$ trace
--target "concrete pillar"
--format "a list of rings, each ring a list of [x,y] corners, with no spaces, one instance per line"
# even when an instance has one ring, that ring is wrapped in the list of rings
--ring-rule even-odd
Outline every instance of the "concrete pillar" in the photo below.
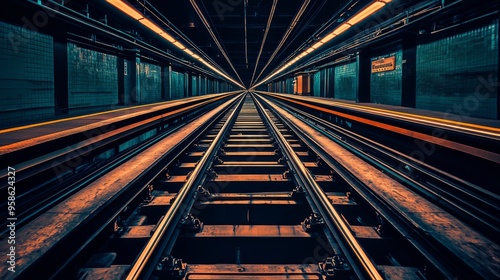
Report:
[[[164,100],[170,100],[172,99],[171,92],[171,79],[172,69],[171,65],[167,65],[169,66],[162,66],[161,68],[162,74],[161,76],[162,78],[161,83],[162,81],[161,99]]]
[[[370,62],[370,58],[368,54],[364,52],[358,52],[356,57],[357,73],[356,78],[357,76],[357,80],[356,101],[359,102],[370,102],[370,75],[371,71]]]
[[[54,93],[55,115],[64,115],[68,114],[69,110],[68,74],[68,52],[67,39],[64,32],[62,31],[58,32],[54,35]]]
[[[126,74],[125,71],[125,63],[126,63],[123,57],[117,57],[117,74],[118,82],[117,84],[118,88],[117,93],[118,91],[118,103],[117,105],[121,106],[125,105],[125,95],[124,86]]]
[[[123,101],[126,106],[137,104],[139,104],[140,100],[140,90],[139,67],[140,61],[139,50],[136,50],[129,56],[123,59],[123,94]]]
[[[415,108],[416,104],[416,37],[412,34],[408,34],[403,40],[403,47],[402,70],[402,95],[401,106]]]
[[[494,86],[494,90],[497,92],[492,93],[496,95],[497,105],[496,107],[497,111],[497,120],[500,120],[500,95],[498,83],[500,83],[500,56],[498,56],[497,67],[497,80],[496,78],[497,84],[495,88]],[[497,23],[497,38],[500,38],[500,23]]]
[[[186,70],[185,75],[185,85],[184,96],[182,97],[187,97],[192,96],[191,93],[192,88],[191,81],[191,76],[188,70],[187,72]]]

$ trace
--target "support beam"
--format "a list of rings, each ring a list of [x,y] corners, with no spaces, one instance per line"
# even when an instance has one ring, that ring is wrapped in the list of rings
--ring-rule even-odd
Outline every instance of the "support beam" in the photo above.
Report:
[[[402,76],[402,96],[401,105],[405,107],[415,108],[416,104],[416,37],[412,34],[408,34],[403,41],[403,53]]]
[[[370,102],[370,58],[367,52],[358,52],[356,60],[357,60],[357,83],[356,102]]]
[[[61,31],[54,34],[54,93],[55,115],[67,115],[69,111],[69,102],[68,79],[68,51],[67,40],[65,31]]]

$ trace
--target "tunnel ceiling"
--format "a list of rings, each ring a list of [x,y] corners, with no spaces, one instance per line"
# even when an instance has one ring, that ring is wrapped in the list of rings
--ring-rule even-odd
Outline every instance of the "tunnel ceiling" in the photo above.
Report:
[[[348,4],[363,2],[342,0],[335,1],[319,0],[225,0],[212,0],[208,1],[196,0],[173,1],[152,0],[148,3],[167,19],[211,58],[228,74],[236,80],[241,82],[247,87],[253,83],[264,78],[280,65],[284,60],[301,47],[305,48],[308,41]],[[207,24],[212,32],[210,35]]]
[[[371,4],[372,0],[170,0],[121,0],[133,7],[196,54],[200,54],[210,65],[215,64],[233,80],[249,88],[266,78],[297,55],[303,52],[354,16],[362,9]],[[219,77],[226,78],[195,59],[143,25],[138,21],[122,12],[105,0],[66,1],[57,8],[65,16],[57,15],[46,19],[48,23],[42,28],[34,29],[49,34],[62,34],[65,30],[72,40],[85,42],[89,38],[109,46],[117,45],[126,49],[136,49],[135,40],[166,52],[178,66],[202,70]],[[408,28],[392,32],[400,37],[410,34],[425,34],[432,29],[444,29],[467,21],[469,16],[481,15],[485,8],[475,11],[475,1],[467,1],[463,6],[452,4],[459,1],[452,1],[440,15],[425,16],[441,6],[440,1],[432,0],[394,0],[384,13],[375,14],[363,24],[387,22],[388,26],[383,32],[389,33],[393,28],[398,28],[408,22],[400,18],[406,14],[410,16],[411,20]],[[299,61],[299,70],[310,70],[326,59],[341,59],[347,49],[351,48],[352,42],[363,35],[359,30],[369,30],[352,28],[329,42],[309,56]],[[27,15],[35,16],[41,12],[34,1],[10,1],[16,4],[16,9],[5,10],[2,16],[6,21],[22,26]],[[327,49],[339,51],[327,55],[321,56],[321,52]],[[148,55],[154,62],[156,53],[151,51]],[[363,47],[360,43],[355,48],[359,50]],[[420,17],[425,17],[426,22],[420,21]],[[376,29],[373,36],[380,36]],[[118,40],[127,36],[127,40]],[[384,48],[383,43],[377,48]],[[314,55],[321,58],[315,60]]]
[[[201,52],[206,55],[205,60],[215,64],[234,80],[248,88],[263,80],[298,54],[308,49],[318,41],[365,7],[374,0],[179,0],[175,1],[155,0],[123,0],[169,33],[175,38],[197,54]],[[65,5],[75,11],[85,13],[89,11],[90,17],[100,19],[107,17],[107,25],[129,34],[138,30],[140,39],[164,49],[170,49],[198,64],[199,63],[172,45],[120,11],[104,0],[93,0],[89,1],[70,1]],[[397,11],[402,6],[408,6],[420,0],[393,1]],[[337,38],[335,44],[348,39],[348,34],[341,38]]]

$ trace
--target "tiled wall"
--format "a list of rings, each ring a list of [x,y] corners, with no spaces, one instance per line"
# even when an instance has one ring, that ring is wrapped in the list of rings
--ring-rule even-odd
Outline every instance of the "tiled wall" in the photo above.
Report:
[[[148,103],[157,102],[161,101],[161,67],[156,65],[142,62],[139,65],[140,91],[140,103],[143,104]]]
[[[402,88],[402,50],[398,50],[397,52],[372,58],[371,61],[387,57],[395,56],[395,70],[388,71],[375,73],[371,73],[370,92],[370,102],[375,103],[385,104],[392,105],[401,106]]]
[[[315,75],[312,76],[313,82],[313,91],[312,95],[315,96],[321,96],[321,79],[322,71],[319,71],[313,74]]]
[[[184,73],[180,73],[172,70],[171,75],[171,98],[174,99],[179,99],[184,97],[184,92],[185,80],[184,82],[185,77]]]
[[[335,73],[335,68],[333,67],[331,67],[326,69],[325,84],[326,82],[325,89],[325,97],[333,97],[334,95],[334,91]]]
[[[198,83],[199,81],[198,76],[194,75],[195,76],[191,76],[191,96],[197,96],[198,94]]]
[[[334,98],[339,99],[356,100],[357,84],[357,75],[356,70],[357,66],[357,62],[347,63],[349,64],[340,65],[335,67],[335,81],[334,85],[335,91]]]
[[[103,53],[83,48],[68,42],[68,105],[71,113],[80,113],[111,108],[118,103],[118,85],[117,60],[116,56]]]
[[[487,118],[496,118],[497,96],[484,90],[477,92],[478,88],[481,89],[482,81],[486,80],[492,83],[497,83],[498,71],[498,19],[494,23],[430,43],[417,46],[416,85],[416,108],[426,109],[458,114],[464,114],[469,116]],[[493,79],[490,81],[490,74]]]
[[[5,127],[46,118],[51,118],[54,114],[54,70],[53,41],[52,37],[15,26],[0,22],[0,100],[0,127]]]
[[[205,95],[207,91],[208,83],[205,77],[200,77],[199,82],[200,80],[200,85],[199,94],[201,95]]]

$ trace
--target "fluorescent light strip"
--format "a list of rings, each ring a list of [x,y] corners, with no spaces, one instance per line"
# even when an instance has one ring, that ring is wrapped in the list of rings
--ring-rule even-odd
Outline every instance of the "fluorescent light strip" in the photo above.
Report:
[[[164,33],[160,33],[159,35],[166,39],[168,41],[172,43],[174,43],[176,41],[172,36],[167,33],[163,32]]]
[[[151,30],[158,34],[164,33],[162,32],[164,31],[150,20],[146,18],[141,18],[143,19],[139,19],[139,22],[150,29]]]
[[[187,48],[181,43],[177,41],[170,35],[149,19],[144,17],[141,13],[127,3],[120,0],[105,0],[109,3],[117,8],[121,11],[139,22],[174,45],[181,50],[185,52],[195,59],[199,60],[201,62],[218,74],[242,88],[245,88],[242,85],[226,75],[204,60],[198,55],[193,52]]]
[[[179,48],[181,50],[183,50],[187,48],[181,43],[177,41],[176,40],[173,44]]]
[[[117,8],[123,12],[136,20],[138,20],[142,18],[144,18],[145,17],[134,8],[129,5],[129,4],[124,2],[120,0],[105,0],[109,3]]]
[[[324,44],[320,41],[321,42],[318,42],[312,46],[313,49],[317,49]]]
[[[386,4],[383,2],[374,2],[366,8],[361,11],[347,21],[347,23],[351,25],[351,26],[356,24],[363,20],[370,15],[374,13],[383,7]]]
[[[333,34],[338,35],[339,35],[344,32],[351,27],[351,25],[346,23],[345,23],[341,25],[332,32]]]
[[[366,7],[352,17],[348,19],[348,21],[338,27],[332,32],[328,34],[324,37],[320,39],[320,41],[315,44],[308,49],[298,55],[288,63],[281,68],[277,70],[270,75],[266,78],[252,87],[252,89],[264,83],[293,64],[300,59],[308,55],[321,46],[347,30],[354,25],[365,19],[373,14],[379,10],[393,0],[377,0]]]
[[[326,43],[332,39],[337,35],[333,33],[330,33],[328,34],[320,40],[320,42],[325,43]]]

